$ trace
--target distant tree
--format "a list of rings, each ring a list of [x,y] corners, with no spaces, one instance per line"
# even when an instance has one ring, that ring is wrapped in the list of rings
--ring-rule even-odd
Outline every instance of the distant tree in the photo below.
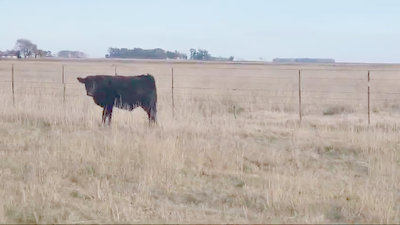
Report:
[[[37,45],[32,43],[30,40],[21,38],[23,39],[19,39],[16,41],[16,45],[15,48],[21,52],[25,59],[26,58],[31,56],[34,54],[36,54],[37,50]]]
[[[188,58],[187,54],[181,53],[181,59],[183,59],[187,60]]]
[[[16,41],[13,53],[14,54],[18,57],[16,58],[22,58],[22,55],[24,58],[33,57],[37,58],[38,56],[41,57],[51,57],[51,51],[46,51],[42,49],[39,49],[38,46],[28,39],[22,38]]]
[[[167,51],[166,54],[167,58],[171,59],[175,58],[175,53],[173,52]]]
[[[45,51],[46,57],[53,57],[52,52],[50,51]]]
[[[51,51],[49,55],[48,51],[43,50],[39,49],[38,49],[35,54],[35,58],[37,58],[37,56],[42,57],[51,57]]]
[[[212,57],[211,56],[208,52],[207,50],[203,49],[199,49],[198,52],[199,53],[198,56],[199,58],[197,59],[204,60],[208,60]]]
[[[193,48],[191,48],[190,51],[190,59],[195,60],[199,60],[216,61],[232,61],[234,60],[234,56],[230,56],[229,58],[219,57],[215,57],[210,54],[209,53],[208,51],[204,49],[200,49],[196,50]]]
[[[192,59],[192,60],[196,58],[196,55],[197,51],[193,48],[191,48],[190,51],[191,55],[190,59]]]
[[[61,58],[85,58],[88,56],[85,53],[78,51],[62,50],[57,53],[57,56]]]

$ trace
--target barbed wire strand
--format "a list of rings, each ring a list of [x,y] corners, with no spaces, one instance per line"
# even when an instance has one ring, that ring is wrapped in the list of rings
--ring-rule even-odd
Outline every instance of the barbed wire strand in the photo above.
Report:
[[[174,76],[182,77],[201,78],[205,77],[244,78],[277,79],[296,79],[295,73],[293,76],[254,76],[222,75],[197,75],[199,76],[184,74],[174,74]],[[238,91],[285,92],[296,92],[299,90],[281,90],[242,88],[218,88],[196,87],[174,87],[175,90],[183,89],[202,90],[219,90]],[[62,89],[62,85],[80,85],[79,81],[72,83],[68,82],[62,83],[55,80],[51,81],[27,81],[25,76],[23,80],[19,80],[17,75],[15,82],[17,89],[20,84],[30,83],[28,84],[47,84],[60,85]],[[322,77],[304,77],[308,74],[302,76],[300,80],[359,80],[366,81],[366,78]],[[338,91],[314,90],[302,90],[302,94],[311,93],[347,94],[362,94],[362,92]],[[31,69],[27,70],[22,70],[17,68],[13,72],[18,74],[23,72],[36,73],[55,73],[60,74],[60,76],[57,80],[61,79],[61,69],[59,70],[42,70],[36,71]],[[245,83],[241,82],[242,85],[264,85],[269,84],[296,85],[296,83],[270,82],[259,82],[255,83],[247,82]],[[92,71],[79,71],[75,72],[64,70],[64,72],[72,73],[76,76],[72,77],[66,73],[66,77],[72,79],[78,77],[77,74],[96,73],[100,73],[100,70]],[[370,95],[396,95],[400,93],[390,92],[375,92],[370,90]],[[379,81],[395,81],[400,80],[399,78],[370,78],[370,80]],[[335,87],[357,87],[362,85],[350,85],[352,84],[335,85],[327,84],[326,86]],[[266,69],[272,71],[298,71],[298,69]],[[359,101],[362,99],[342,98],[328,98],[330,99]],[[328,71],[325,69],[301,69],[301,71]],[[399,101],[395,99],[370,99],[374,101]],[[34,75],[35,78],[46,78],[50,79],[55,77],[51,76]],[[397,70],[371,70],[371,72],[386,72],[395,71],[400,72]],[[271,96],[265,95],[260,97],[270,98],[268,97],[277,98],[286,98],[286,96]],[[171,74],[157,74],[154,76],[160,76],[171,77]],[[0,71],[12,72],[9,68],[0,68]],[[1,83],[11,83],[11,80],[0,80]],[[36,88],[57,89],[56,87],[34,87]],[[220,82],[215,80],[210,83],[230,83],[228,82]],[[113,76],[113,67],[111,67],[109,72]],[[315,99],[328,99],[326,98],[312,97]],[[229,68],[217,68],[222,70],[231,69]],[[331,71],[342,71],[339,69],[335,69]],[[343,71],[355,71],[357,70],[341,70]],[[370,81],[370,85],[374,86],[374,83]],[[318,84],[318,86],[325,86],[324,84]],[[164,89],[164,87],[156,87],[159,89]],[[67,89],[79,89],[70,87]],[[301,88],[305,88],[304,83]],[[170,89],[170,87],[165,87],[165,89]],[[306,94],[301,97],[306,98]],[[386,86],[378,86],[382,88]],[[34,88],[32,87],[24,87],[27,88]],[[118,69],[121,66],[117,66]]]
[[[253,91],[258,92],[256,91],[267,92],[294,92],[299,91],[295,89],[293,90],[269,89],[256,89],[246,88],[248,89],[242,88],[217,88],[197,87],[174,87],[174,89],[182,89],[203,90],[214,90],[235,91]],[[311,90],[303,90],[300,92],[305,93],[339,93],[337,94],[344,93],[348,93],[361,94],[362,92],[340,91],[333,91]],[[18,84],[44,84],[63,85],[63,83],[54,82],[48,81],[18,81],[20,82],[15,82],[16,86],[18,86]],[[370,94],[400,94],[400,92],[378,92],[370,91]],[[65,85],[81,85],[81,84],[77,82],[78,83],[65,83]],[[157,89],[169,89],[172,87],[157,87]],[[0,83],[11,83],[11,81],[1,81],[0,79]],[[333,87],[337,87],[335,86],[330,86]]]
[[[63,89],[61,87],[59,90],[60,93],[54,92],[41,92],[33,91],[35,92],[25,91],[15,91],[15,94],[37,95],[62,95],[63,93],[62,94]],[[176,98],[173,100],[194,101],[198,101],[219,102],[232,102],[230,101],[222,101],[218,99],[213,100],[207,99],[192,99],[194,98],[186,99],[180,98]],[[312,99],[336,100],[360,101],[364,99],[344,98],[318,98],[312,97]],[[372,98],[371,101],[392,101],[396,102],[400,101],[400,99],[384,99]],[[272,101],[238,101],[236,98],[235,100],[231,100],[236,102],[257,103],[269,103]],[[85,96],[87,95],[83,92],[79,94],[77,93],[66,93],[66,96],[72,96],[70,95],[79,96]],[[294,96],[261,96],[268,98],[268,97],[273,98],[291,98]],[[298,104],[297,102],[297,98],[294,98],[293,103],[290,104]],[[7,92],[0,92],[2,94],[7,94],[11,95],[13,93]],[[160,93],[160,95],[164,94],[168,95],[171,93],[166,92],[164,93]],[[245,97],[247,96],[243,95],[241,96]],[[306,101],[306,98],[302,99]],[[302,103],[303,104],[301,105],[306,104],[308,103]],[[51,88],[54,89],[58,89],[56,88]],[[317,103],[315,104],[319,104],[321,103]],[[284,103],[287,104],[289,103]]]

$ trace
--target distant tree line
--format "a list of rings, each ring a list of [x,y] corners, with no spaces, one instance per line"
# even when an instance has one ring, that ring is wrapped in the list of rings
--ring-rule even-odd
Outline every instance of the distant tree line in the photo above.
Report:
[[[27,58],[36,58],[41,57],[39,58],[48,57],[55,57],[55,56],[63,58],[84,58],[88,56],[85,53],[78,51],[63,50],[58,52],[57,54],[52,54],[52,52],[48,50],[45,50],[38,48],[37,44],[34,44],[31,40],[23,38],[17,40],[13,49],[12,50],[0,51],[0,58],[6,57]]]
[[[159,48],[153,49],[146,49],[136,48],[132,49],[124,48],[116,48],[110,47],[108,50],[108,54],[106,54],[105,58],[121,58],[142,59],[187,59],[187,55],[183,53],[181,53],[177,51],[173,52],[164,50]]]
[[[14,57],[21,58],[21,54],[20,51],[14,50],[8,50],[4,51],[0,51],[0,58],[6,57],[4,58],[10,57]]]
[[[174,52],[164,50],[159,48],[151,49],[147,49],[135,48],[131,49],[125,48],[116,48],[110,47],[108,50],[108,54],[105,55],[106,58],[119,58],[142,59],[180,59],[187,60],[188,56],[184,53],[181,53],[175,50]],[[207,50],[201,49],[197,50],[193,49],[190,49],[190,59],[195,60],[212,60],[229,61],[233,61],[234,57],[232,56],[228,58],[218,57],[214,57],[209,54]]]
[[[185,60],[189,59],[194,60],[221,61],[233,61],[234,57],[232,56],[228,58],[212,56],[207,50],[203,49],[190,49],[190,58],[187,54],[176,51],[167,51],[160,48],[150,49],[135,48],[131,49],[125,48],[120,48],[108,47],[108,54],[105,55],[106,58],[115,58],[138,59],[178,59]],[[62,50],[54,54],[50,51],[41,49],[34,43],[28,39],[22,38],[17,40],[13,49],[5,51],[0,51],[0,57],[32,58],[45,57],[74,58],[86,58],[89,56],[85,53],[80,51],[72,50]]]
[[[14,48],[13,50],[0,51],[0,56],[3,57],[11,57],[24,58],[28,58],[35,57],[33,58],[42,57],[50,57],[51,55],[51,51],[47,51],[45,50],[39,49],[37,45],[31,42],[30,40],[21,38],[16,41]]]
[[[104,57],[109,58],[143,59],[175,59],[188,60],[221,61],[234,61],[234,55],[227,58],[223,57],[217,57],[213,56],[205,49],[197,49],[191,48],[189,58],[187,54],[176,51],[167,51],[160,48],[150,49],[135,48],[131,49],[125,48],[120,48],[108,47],[108,53]],[[21,38],[16,41],[14,48],[12,50],[0,51],[0,58],[6,57],[27,58],[48,57],[71,58],[87,58],[88,56],[86,53],[74,50],[62,50],[55,54],[48,50],[43,50],[30,40],[25,38]],[[308,63],[335,63],[335,59],[313,58],[275,58],[272,62],[282,62],[291,63],[295,62]]]

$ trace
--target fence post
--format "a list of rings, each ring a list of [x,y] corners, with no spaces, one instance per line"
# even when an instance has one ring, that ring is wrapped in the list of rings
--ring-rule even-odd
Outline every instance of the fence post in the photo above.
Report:
[[[301,123],[302,120],[302,112],[301,105],[302,107],[301,98],[301,71],[300,69],[298,75],[298,79],[299,87],[298,85],[299,93],[299,117]]]
[[[368,127],[370,124],[370,71],[368,71]]]
[[[117,65],[114,65],[114,68],[115,76],[117,76]]]
[[[62,77],[63,91],[63,100],[65,104],[66,85],[65,84],[65,69],[63,64],[62,66]]]
[[[171,68],[171,90],[172,106],[172,113],[174,119],[174,68]]]
[[[15,98],[14,83],[14,64],[12,64],[12,94],[13,106],[15,106]]]

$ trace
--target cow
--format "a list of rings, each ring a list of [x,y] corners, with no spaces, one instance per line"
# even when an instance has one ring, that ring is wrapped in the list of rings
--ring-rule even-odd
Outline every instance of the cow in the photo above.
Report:
[[[85,78],[78,77],[77,80],[85,85],[87,96],[91,96],[97,105],[103,108],[102,124],[111,124],[112,111],[114,106],[121,109],[131,111],[140,106],[147,112],[149,120],[149,125],[157,123],[157,93],[155,80],[153,76],[149,74],[141,74],[143,75],[129,76],[94,75],[90,75]]]

